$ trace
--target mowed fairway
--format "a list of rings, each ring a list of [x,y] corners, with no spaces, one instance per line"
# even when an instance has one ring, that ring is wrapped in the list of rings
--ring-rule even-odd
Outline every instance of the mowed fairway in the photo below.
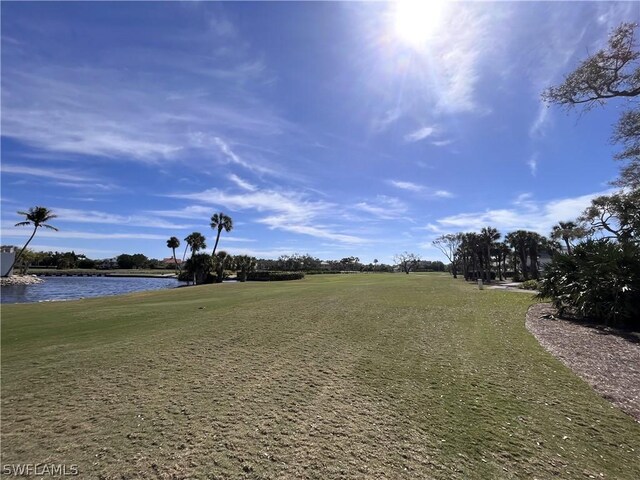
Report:
[[[308,277],[303,281],[214,285],[83,301],[2,307],[2,463],[77,463],[81,478],[461,478],[585,478],[640,479],[640,425],[595,394],[591,388],[543,350],[524,327],[525,311],[532,302],[530,295],[484,290],[445,275],[364,274]]]

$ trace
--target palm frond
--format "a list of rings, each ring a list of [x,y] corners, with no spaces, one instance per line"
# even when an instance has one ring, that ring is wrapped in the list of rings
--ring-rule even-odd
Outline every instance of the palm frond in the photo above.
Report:
[[[17,223],[16,222],[15,226],[27,226],[33,224],[29,221],[25,221]]]

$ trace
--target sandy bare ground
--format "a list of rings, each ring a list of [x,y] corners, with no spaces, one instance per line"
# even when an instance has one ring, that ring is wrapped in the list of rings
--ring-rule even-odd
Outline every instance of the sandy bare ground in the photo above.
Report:
[[[588,383],[605,398],[640,422],[640,336],[617,331],[592,324],[587,324],[555,318],[556,310],[550,304],[536,304],[529,309],[526,316],[526,327],[538,340],[545,349],[558,358],[567,366]]]

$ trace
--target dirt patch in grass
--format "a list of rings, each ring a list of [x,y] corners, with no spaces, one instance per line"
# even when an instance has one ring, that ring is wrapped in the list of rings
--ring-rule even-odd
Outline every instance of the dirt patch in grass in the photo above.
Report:
[[[526,327],[538,340],[543,347],[560,360],[588,383],[605,398],[640,422],[640,337],[606,328],[599,325],[556,318],[557,311],[549,304],[536,304],[528,310],[526,318]]]

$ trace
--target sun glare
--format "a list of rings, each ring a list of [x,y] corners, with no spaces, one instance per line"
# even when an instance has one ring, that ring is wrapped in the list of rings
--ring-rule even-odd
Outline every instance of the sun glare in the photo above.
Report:
[[[445,2],[442,0],[399,0],[395,2],[394,20],[394,24],[396,35],[404,42],[415,48],[423,47],[433,34],[441,20]]]

